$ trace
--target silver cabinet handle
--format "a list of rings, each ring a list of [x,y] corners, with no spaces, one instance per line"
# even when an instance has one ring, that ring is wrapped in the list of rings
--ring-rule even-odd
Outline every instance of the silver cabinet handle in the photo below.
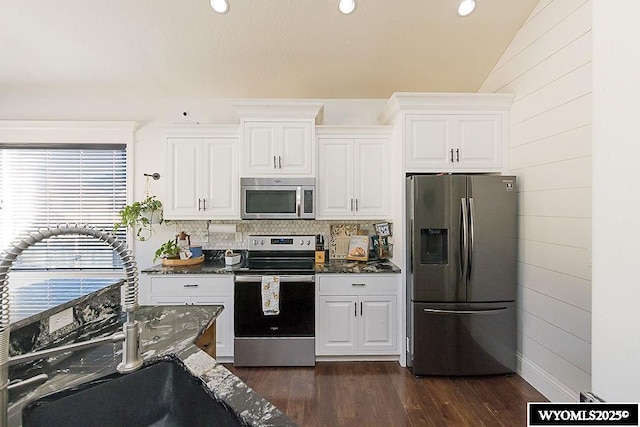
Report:
[[[358,200],[356,197],[355,202],[355,210],[358,211]]]
[[[277,169],[276,158],[275,154],[273,157],[273,161],[274,169]]]
[[[353,198],[351,198],[350,201],[350,210],[353,211]]]
[[[357,317],[357,304],[358,303],[354,302],[354,316]]]
[[[360,314],[362,317],[363,313],[363,304],[361,300],[360,305]]]
[[[456,162],[459,162],[459,149],[456,149]]]
[[[352,286],[366,286],[366,284],[364,283],[352,283]]]
[[[279,169],[283,169],[282,168],[281,156],[278,156],[278,161]]]
[[[450,149],[450,160],[453,164],[454,159],[453,161],[453,149]]]
[[[199,286],[198,284],[184,284],[183,287],[188,288],[195,288]]]
[[[198,211],[202,210],[201,209],[201,200],[199,197],[198,202]]]
[[[203,198],[202,201],[203,207],[203,211],[206,211],[206,198]]]

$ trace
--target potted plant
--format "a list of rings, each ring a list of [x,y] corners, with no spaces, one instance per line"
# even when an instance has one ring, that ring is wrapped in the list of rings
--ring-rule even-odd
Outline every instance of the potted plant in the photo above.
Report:
[[[159,249],[156,250],[153,262],[160,258],[164,258],[173,259],[179,258],[180,247],[176,243],[175,239],[171,239],[161,245]]]
[[[135,231],[135,238],[143,242],[150,237],[153,231],[152,224],[156,223],[160,224],[163,222],[162,211],[162,202],[154,196],[149,196],[140,202],[136,201],[130,205],[125,206],[119,213],[120,217],[120,221],[114,224],[114,233],[121,227],[129,227]]]

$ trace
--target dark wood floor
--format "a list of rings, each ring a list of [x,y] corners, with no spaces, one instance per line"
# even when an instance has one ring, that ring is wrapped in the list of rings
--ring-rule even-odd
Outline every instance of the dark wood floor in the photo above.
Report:
[[[526,402],[545,401],[544,397],[519,376],[495,376],[456,378],[444,377],[431,377],[417,378],[396,362],[321,362],[314,368],[241,368],[225,365],[258,393],[283,411],[295,422],[302,426],[504,426],[526,426]]]

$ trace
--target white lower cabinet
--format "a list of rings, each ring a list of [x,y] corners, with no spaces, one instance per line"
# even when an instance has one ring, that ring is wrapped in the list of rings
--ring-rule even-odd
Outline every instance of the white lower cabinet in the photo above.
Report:
[[[341,275],[327,274],[318,276],[318,289],[316,309],[316,355],[321,356],[395,355],[399,354],[398,345],[398,312],[399,274],[347,274]]]
[[[224,305],[224,310],[216,320],[216,357],[233,357],[233,291],[234,281],[232,275],[218,275],[214,276],[198,275],[181,275],[174,275],[150,276],[149,283],[149,301],[151,305],[181,305],[185,304],[204,305]]]

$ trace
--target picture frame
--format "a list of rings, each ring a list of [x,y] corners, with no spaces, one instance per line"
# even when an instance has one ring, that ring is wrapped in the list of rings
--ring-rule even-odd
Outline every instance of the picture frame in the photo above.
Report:
[[[348,254],[347,255],[347,260],[366,261],[368,260],[369,250],[368,252],[369,244],[369,236],[356,235],[352,235],[350,238]]]
[[[386,222],[382,223],[374,224],[374,227],[377,235],[383,237],[387,236],[391,236],[391,227],[390,223]]]

